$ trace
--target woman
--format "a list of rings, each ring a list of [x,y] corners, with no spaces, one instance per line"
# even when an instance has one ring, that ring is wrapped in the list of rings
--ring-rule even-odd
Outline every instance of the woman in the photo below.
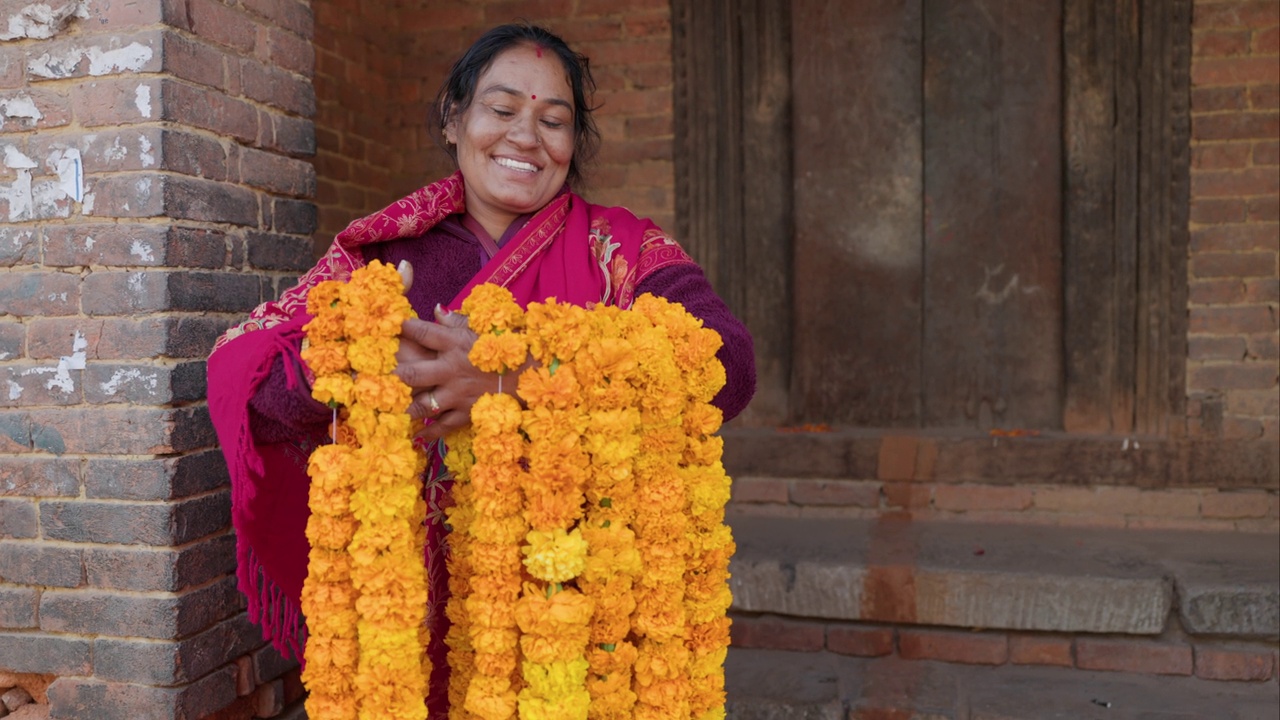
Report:
[[[728,420],[743,409],[754,391],[755,374],[750,336],[715,294],[693,261],[661,229],[621,208],[593,206],[569,191],[598,142],[588,97],[594,87],[586,59],[544,28],[508,24],[487,32],[456,63],[437,97],[433,118],[459,171],[347,227],[319,263],[277,302],[265,304],[220,340],[209,360],[210,409],[232,476],[233,520],[238,534],[239,586],[249,598],[249,612],[276,646],[297,654],[301,640],[297,600],[306,574],[307,454],[326,439],[332,411],[312,399],[299,356],[307,290],[324,279],[349,277],[351,270],[375,259],[413,270],[407,296],[421,318],[404,323],[396,372],[414,391],[410,415],[425,422],[419,436],[434,458],[424,481],[429,505],[427,563],[430,582],[433,672],[429,705],[432,713],[444,709],[448,670],[444,662],[445,537],[442,508],[448,505],[448,478],[440,471],[441,438],[468,422],[471,405],[485,392],[515,392],[515,382],[477,370],[466,358],[475,337],[455,311],[474,285],[490,282],[508,287],[522,305],[551,298],[583,305],[603,302],[624,307],[645,291],[680,303],[724,338],[719,356],[729,381],[714,401]]]

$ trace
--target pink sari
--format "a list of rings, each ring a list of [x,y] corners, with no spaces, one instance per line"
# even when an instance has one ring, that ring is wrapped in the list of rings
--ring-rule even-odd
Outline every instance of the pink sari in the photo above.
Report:
[[[281,353],[295,358],[304,325],[309,319],[305,310],[307,292],[323,280],[349,278],[352,271],[363,265],[361,245],[421,236],[447,216],[464,211],[463,181],[456,173],[346,227],[317,264],[277,301],[261,304],[246,321],[228,331],[216,344],[208,363],[210,414],[228,465],[232,491],[232,520],[237,533],[238,586],[248,599],[249,618],[262,625],[264,637],[284,653],[301,659],[306,630],[298,608],[309,548],[304,533],[308,516],[306,460],[315,441],[300,438],[298,442],[265,444],[254,441],[249,424],[249,402]],[[681,248],[650,221],[638,219],[625,209],[591,205],[572,193],[562,193],[536,214],[455,297],[448,308],[455,311],[476,284],[492,283],[507,287],[522,305],[551,298],[584,306],[599,303],[630,307],[638,283],[662,267],[693,262]],[[443,603],[447,596],[445,507],[449,505],[450,480],[442,469],[443,449],[438,443],[431,447],[424,489],[428,502],[426,562],[430,587],[428,618],[433,640],[429,649],[434,666],[430,704],[432,713],[445,709],[448,671],[445,660]],[[284,362],[292,383],[303,380],[292,376],[292,362]],[[431,268],[414,268],[417,274],[431,273]],[[429,309],[416,308],[421,316],[430,317]]]

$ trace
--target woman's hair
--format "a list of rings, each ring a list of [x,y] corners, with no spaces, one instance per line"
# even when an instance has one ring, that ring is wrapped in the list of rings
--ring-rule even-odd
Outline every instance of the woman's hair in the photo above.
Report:
[[[455,62],[440,89],[432,106],[429,123],[442,132],[451,120],[467,111],[473,101],[479,79],[497,57],[506,50],[523,44],[532,45],[551,51],[560,59],[573,93],[575,145],[567,179],[576,186],[583,177],[582,167],[593,158],[599,146],[600,136],[592,115],[593,107],[588,103],[596,88],[590,71],[588,58],[572,50],[561,38],[542,27],[526,23],[500,25],[485,33]],[[456,148],[446,143],[444,148],[456,162]]]

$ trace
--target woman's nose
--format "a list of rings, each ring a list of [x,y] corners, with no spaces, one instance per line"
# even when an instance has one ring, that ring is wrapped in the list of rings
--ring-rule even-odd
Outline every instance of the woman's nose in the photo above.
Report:
[[[508,129],[508,138],[515,144],[528,147],[535,146],[541,142],[538,133],[536,119],[531,115],[523,115],[512,122]]]

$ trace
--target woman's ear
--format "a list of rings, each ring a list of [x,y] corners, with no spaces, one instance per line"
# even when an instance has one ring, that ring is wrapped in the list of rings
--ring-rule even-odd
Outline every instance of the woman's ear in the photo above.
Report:
[[[458,122],[457,113],[457,105],[454,104],[445,116],[446,120],[444,125],[443,134],[447,144],[457,146],[457,126]]]

